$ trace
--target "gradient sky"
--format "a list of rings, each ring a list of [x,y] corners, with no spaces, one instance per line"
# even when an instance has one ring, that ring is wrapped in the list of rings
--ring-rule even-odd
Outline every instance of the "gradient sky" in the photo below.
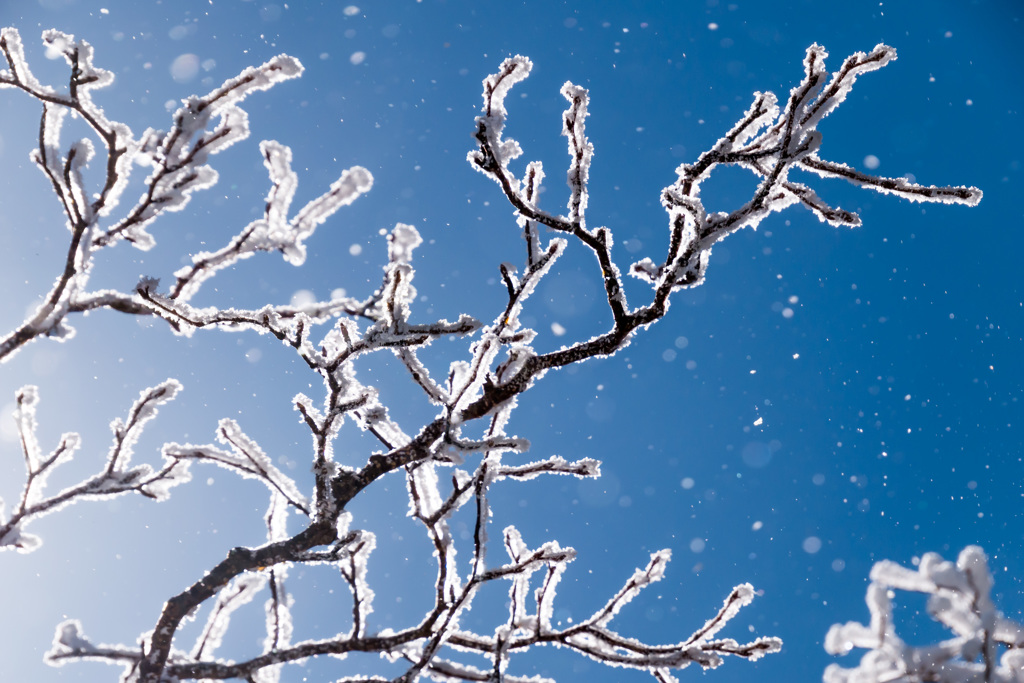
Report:
[[[303,61],[305,75],[246,100],[253,136],[214,159],[221,183],[152,228],[159,246],[145,255],[122,246],[98,261],[93,284],[130,289],[141,275],[167,278],[193,252],[217,247],[262,210],[267,183],[256,142],[269,137],[292,147],[301,203],[322,192],[345,167],[361,164],[374,173],[374,189],[319,229],[299,270],[267,254],[249,260],[212,280],[195,303],[252,306],[344,290],[363,296],[377,285],[387,248],[380,234],[399,221],[416,225],[426,242],[416,253],[420,321],[469,314],[490,321],[505,303],[497,264],[523,260],[514,215],[494,184],[466,164],[483,79],[511,54],[530,55],[535,71],[511,95],[506,133],[546,165],[548,210],[565,205],[561,84],[568,79],[591,90],[588,136],[595,145],[588,223],[612,228],[619,265],[663,252],[668,231],[658,192],[730,128],[760,89],[785,96],[801,77],[804,51],[814,41],[828,48],[833,69],[849,54],[884,42],[896,48],[899,60],[860,79],[847,101],[822,125],[822,157],[888,176],[912,175],[920,183],[975,185],[986,193],[978,208],[912,204],[833,181],[801,177],[828,200],[861,214],[863,228],[835,230],[797,206],[715,246],[705,286],[677,294],[670,314],[617,356],[548,375],[521,401],[510,430],[531,440],[534,456],[595,457],[605,464],[599,482],[554,479],[496,486],[494,533],[514,521],[532,546],[554,538],[580,552],[563,581],[556,618],[586,618],[659,548],[673,549],[668,575],[615,620],[621,632],[654,641],[679,641],[713,615],[733,586],[747,580],[764,593],[722,633],[740,639],[777,634],[784,651],[753,664],[728,660],[715,681],[817,681],[832,658],[820,646],[831,623],[867,619],[863,598],[871,563],[886,558],[907,564],[929,550],[951,558],[968,543],[985,547],[996,577],[996,601],[1008,615],[1021,615],[1024,569],[1022,396],[1024,319],[1022,288],[1021,6],[1008,0],[964,2],[689,2],[324,2],[0,0],[0,25],[18,27],[37,77],[56,86],[66,78],[64,61],[48,61],[37,38],[42,29],[60,28],[94,44],[97,65],[116,72],[116,85],[95,95],[109,117],[141,130],[164,127],[179,102],[283,51]],[[231,416],[298,480],[307,480],[309,441],[290,406],[295,392],[317,392],[320,384],[276,342],[253,334],[199,333],[186,341],[160,325],[101,312],[71,321],[79,334],[65,344],[39,340],[0,368],[0,495],[11,505],[21,488],[22,460],[9,417],[18,386],[40,386],[39,430],[46,449],[65,431],[81,431],[85,446],[55,487],[95,471],[109,447],[108,425],[146,388],[171,375],[186,387],[137,446],[137,459],[156,463],[161,442],[211,442],[218,419]],[[58,622],[74,616],[97,642],[131,642],[154,624],[163,600],[190,584],[234,545],[261,543],[265,493],[221,470],[196,468],[194,480],[162,504],[126,498],[71,507],[28,528],[45,541],[34,555],[0,555],[0,669],[5,680],[113,681],[117,670],[93,663],[51,669],[40,662]],[[0,325],[9,331],[50,285],[61,266],[67,232],[46,180],[27,159],[38,131],[38,105],[9,88],[0,92]],[[377,629],[410,623],[429,602],[434,571],[426,541],[405,516],[404,484],[396,476],[354,511],[379,540],[370,564]],[[537,329],[542,351],[591,336],[608,325],[592,257],[574,248],[531,301],[523,320]],[[343,587],[329,573],[295,572],[297,639],[325,636],[347,609]],[[606,670],[569,652],[549,650],[513,661],[512,672],[591,681],[640,681],[647,676]],[[408,432],[432,415],[401,371],[383,357],[363,367]],[[710,210],[730,210],[750,198],[753,178],[727,169],[706,184],[702,197]],[[380,670],[377,658],[286,668],[282,681],[328,681],[349,672]],[[912,644],[936,637],[918,599],[901,601],[899,633]],[[254,652],[263,620],[257,609],[227,642],[224,655]],[[498,591],[474,602],[474,625],[505,618]],[[356,437],[338,443],[339,460],[358,464],[372,444]],[[440,347],[436,375],[465,347]],[[639,304],[645,286],[633,280],[627,293]]]

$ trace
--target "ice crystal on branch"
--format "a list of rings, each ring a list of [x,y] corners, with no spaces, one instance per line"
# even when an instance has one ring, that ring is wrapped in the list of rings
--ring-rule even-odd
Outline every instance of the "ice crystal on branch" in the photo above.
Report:
[[[819,122],[842,102],[859,75],[880,68],[896,56],[888,46],[853,55],[829,77],[820,45],[807,49],[804,77],[781,107],[772,93],[758,93],[742,120],[695,163],[679,166],[676,181],[660,193],[668,218],[665,253],[633,264],[629,272],[653,285],[637,308],[627,302],[611,228],[588,225],[589,179],[595,148],[585,132],[590,103],[588,90],[568,82],[560,89],[568,104],[560,124],[568,149],[566,215],[552,213],[538,206],[545,174],[540,161],[527,163],[521,177],[511,167],[524,149],[506,134],[508,93],[531,73],[531,60],[515,55],[483,81],[483,110],[477,119],[469,164],[495,182],[514,210],[525,248],[520,267],[506,254],[492,254],[508,299],[480,319],[463,313],[456,321],[423,319],[416,307],[414,252],[423,240],[415,226],[399,223],[388,233],[382,279],[375,289],[298,306],[269,303],[253,310],[190,303],[205,282],[241,259],[276,250],[291,264],[302,265],[315,228],[370,189],[373,177],[362,166],[345,170],[329,188],[292,215],[297,182],[288,146],[274,140],[259,143],[270,186],[262,216],[246,224],[222,248],[189,256],[166,292],[150,274],[121,289],[87,291],[96,252],[126,242],[145,250],[156,245],[151,232],[164,212],[185,210],[197,192],[218,182],[210,157],[249,135],[244,98],[301,74],[300,62],[285,55],[244,71],[208,94],[185,99],[165,132],[150,128],[137,139],[125,125],[111,121],[93,101],[91,91],[112,82],[112,75],[93,66],[91,46],[66,34],[48,30],[43,39],[72,66],[68,90],[64,95],[32,77],[17,30],[2,30],[0,49],[10,69],[0,72],[0,87],[16,88],[44,104],[35,159],[64,211],[70,238],[65,268],[38,310],[0,342],[0,362],[39,336],[68,336],[67,315],[102,308],[161,319],[181,335],[203,330],[251,331],[276,337],[320,385],[320,396],[297,395],[290,401],[309,435],[308,471],[292,480],[235,420],[221,419],[216,434],[222,446],[167,443],[162,469],[128,463],[142,428],[181,388],[173,379],[144,391],[124,419],[113,422],[114,444],[100,474],[47,498],[46,476],[78,448],[78,437],[66,434],[48,456],[38,444],[35,388],[19,391],[17,416],[28,478],[20,504],[0,528],[0,545],[28,551],[39,541],[22,530],[27,521],[79,499],[135,492],[158,500],[188,478],[190,464],[208,462],[264,484],[266,543],[237,547],[163,604],[150,631],[123,637],[130,645],[93,645],[76,619],[60,623],[47,661],[97,660],[123,667],[125,682],[234,679],[277,682],[285,665],[323,656],[343,658],[350,652],[374,653],[405,669],[391,680],[526,681],[509,673],[513,659],[536,647],[554,644],[604,664],[650,673],[663,683],[691,664],[713,669],[730,656],[753,660],[782,647],[778,637],[758,637],[744,643],[719,635],[756,594],[748,583],[731,589],[721,609],[687,637],[651,644],[619,632],[615,617],[665,575],[671,552],[659,549],[587,618],[563,628],[554,621],[557,588],[577,553],[552,538],[529,545],[513,523],[495,538],[491,495],[496,486],[521,485],[541,475],[600,476],[600,461],[529,453],[529,442],[509,429],[519,398],[552,370],[615,354],[638,332],[666,316],[672,295],[703,282],[714,243],[798,202],[832,225],[857,225],[856,215],[829,205],[789,175],[796,168],[914,200],[973,205],[982,196],[975,188],[938,188],[864,174],[820,158]],[[370,564],[378,535],[358,527],[348,504],[358,497],[372,497],[387,475],[405,477],[408,516],[422,531],[433,553],[435,582],[423,613],[389,624],[373,608],[375,586],[386,578]],[[531,296],[568,248],[591,252],[612,320],[606,331],[542,354],[534,345],[538,332],[524,323]],[[295,643],[290,582],[302,579],[293,566],[326,565],[351,601],[350,624]],[[385,404],[376,386],[391,380],[357,372],[371,354],[391,353],[435,412],[423,423]],[[729,213],[708,213],[700,199],[700,185],[716,167],[732,163],[761,179],[751,199]],[[258,647],[223,656],[220,647],[238,609],[263,595],[266,636]],[[494,581],[509,593],[508,611],[482,630],[465,617],[478,593]],[[375,448],[336,459],[336,445],[347,420],[374,440]],[[114,215],[133,163],[150,168],[143,193],[130,209]],[[427,345],[453,336],[472,337],[464,355],[428,364]],[[68,111],[86,120],[93,138],[62,144],[60,131]],[[106,169],[101,188],[88,188],[82,169],[105,153]],[[182,646],[181,626],[201,614],[205,623],[194,645]],[[465,536],[451,532],[456,516],[473,530]],[[542,244],[540,225],[560,234]]]

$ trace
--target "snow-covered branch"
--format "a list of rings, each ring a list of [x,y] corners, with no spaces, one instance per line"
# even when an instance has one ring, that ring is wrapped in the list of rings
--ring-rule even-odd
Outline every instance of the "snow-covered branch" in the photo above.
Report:
[[[582,215],[588,201],[586,183],[593,150],[583,131],[588,102],[586,90],[567,82],[561,90],[571,103],[563,118],[563,134],[568,137],[571,160],[567,178],[570,194],[568,216],[552,214],[538,207],[539,186],[544,176],[540,161],[529,162],[523,179],[517,178],[509,164],[523,153],[517,141],[503,137],[508,115],[504,102],[510,88],[527,77],[533,65],[527,57],[517,56],[505,60],[499,72],[484,80],[484,112],[477,120],[477,150],[468,154],[469,163],[496,182],[516,211],[528,245],[528,273],[538,267],[535,223],[575,237],[594,254],[615,325],[608,332],[549,353],[521,360],[505,381],[492,384],[463,412],[468,417],[486,414],[503,405],[549,369],[615,353],[626,345],[635,329],[649,324],[667,314],[670,294],[677,289],[699,285],[703,281],[713,245],[744,226],[756,227],[766,216],[802,202],[822,220],[834,225],[860,225],[856,215],[828,205],[809,188],[788,178],[793,167],[824,176],[843,177],[863,187],[915,200],[975,206],[983,195],[977,188],[923,186],[901,179],[872,177],[818,157],[822,136],[815,126],[844,100],[858,75],[877,69],[896,58],[894,49],[880,44],[869,54],[857,53],[849,57],[826,85],[825,49],[813,44],[806,52],[804,80],[792,90],[786,109],[780,111],[773,93],[756,93],[753,105],[731,131],[695,162],[678,167],[678,181],[662,191],[662,202],[669,215],[668,250],[659,264],[647,258],[631,265],[629,273],[653,285],[652,301],[632,310],[622,289],[621,272],[612,255],[612,232],[606,228],[588,228]],[[752,199],[732,212],[708,214],[700,199],[700,186],[716,166],[732,164],[745,168],[762,179]],[[515,281],[506,276],[511,301],[516,299]],[[563,248],[552,243],[553,255]]]
[[[158,501],[167,499],[172,487],[189,481],[191,477],[187,461],[165,452],[163,467],[156,471],[148,464],[129,466],[134,447],[146,424],[156,416],[159,406],[173,399],[182,388],[176,380],[170,379],[143,392],[129,411],[127,420],[116,419],[110,424],[114,439],[104,468],[92,477],[52,495],[46,495],[47,478],[59,467],[70,461],[81,443],[78,433],[65,433],[53,451],[44,455],[37,437],[36,407],[39,401],[37,387],[29,385],[17,391],[15,416],[26,464],[26,481],[18,504],[6,520],[0,506],[0,550],[15,549],[21,552],[31,552],[41,544],[41,538],[23,531],[24,526],[34,519],[57,511],[68,505],[84,499],[104,499],[131,492],[135,492]]]
[[[586,619],[563,628],[552,621],[558,585],[577,553],[551,539],[529,548],[513,524],[492,539],[491,494],[494,486],[523,485],[543,474],[600,477],[600,463],[592,458],[528,457],[529,442],[509,429],[520,397],[550,370],[616,354],[639,331],[666,316],[672,295],[702,283],[714,243],[798,202],[832,225],[857,225],[856,215],[828,205],[811,189],[789,178],[795,168],[917,201],[976,204],[982,194],[974,188],[938,188],[866,175],[820,157],[818,123],[842,102],[859,75],[880,68],[896,56],[886,45],[852,56],[830,77],[824,67],[825,50],[815,44],[806,52],[804,77],[781,108],[771,93],[760,94],[737,125],[660,193],[668,218],[664,256],[634,263],[629,272],[652,285],[644,303],[634,309],[627,302],[611,228],[588,225],[589,177],[595,148],[585,132],[591,97],[586,89],[568,82],[560,89],[568,104],[561,121],[569,156],[565,216],[539,208],[544,172],[540,162],[529,162],[520,178],[510,165],[524,150],[506,134],[508,94],[533,68],[526,57],[509,58],[483,82],[483,111],[477,119],[470,164],[496,183],[515,211],[526,248],[521,268],[493,254],[508,299],[481,318],[424,319],[416,307],[414,252],[423,240],[417,228],[400,222],[388,233],[381,285],[357,298],[343,296],[298,307],[271,303],[252,309],[190,303],[201,286],[229,266],[262,251],[278,251],[290,264],[301,265],[315,228],[370,189],[373,178],[364,167],[349,168],[324,192],[292,214],[297,181],[288,146],[272,140],[259,144],[270,186],[263,212],[220,248],[193,255],[166,291],[152,275],[121,289],[86,291],[96,252],[125,242],[149,250],[161,214],[186,209],[197,192],[218,182],[209,158],[249,135],[244,98],[302,74],[300,62],[284,54],[239,74],[208,94],[185,99],[165,132],[149,129],[136,139],[126,125],[110,121],[92,99],[92,90],[112,83],[112,73],[94,68],[89,44],[55,30],[43,38],[72,65],[66,94],[42,84],[31,74],[17,30],[2,30],[0,48],[10,69],[0,72],[0,86],[18,89],[44,104],[38,149],[33,155],[63,210],[71,236],[64,270],[36,313],[0,341],[0,362],[40,335],[68,337],[67,314],[103,308],[160,318],[182,336],[205,330],[253,331],[274,336],[322,385],[320,396],[297,395],[289,400],[309,434],[309,476],[292,479],[234,419],[220,420],[216,444],[165,444],[162,470],[128,464],[143,425],[181,388],[173,379],[145,391],[123,421],[114,421],[114,444],[101,474],[47,499],[45,477],[78,447],[78,437],[67,434],[50,454],[43,454],[36,432],[34,388],[19,392],[17,417],[28,478],[20,504],[0,530],[0,545],[29,550],[37,541],[20,530],[26,521],[77,499],[134,491],[162,500],[170,486],[186,480],[191,462],[210,462],[267,486],[266,542],[255,547],[237,546],[164,603],[151,631],[127,638],[136,645],[93,645],[76,619],[61,623],[48,659],[54,665],[85,658],[124,666],[123,682],[231,679],[277,682],[283,665],[322,655],[373,652],[405,669],[392,680],[521,681],[508,673],[512,658],[541,644],[562,646],[602,663],[645,671],[664,683],[692,663],[711,669],[729,655],[752,660],[780,649],[780,639],[760,636],[744,644],[718,634],[756,594],[746,582],[729,591],[722,608],[689,636],[668,644],[646,644],[612,628],[622,610],[664,576],[671,552],[659,551]],[[434,554],[436,580],[425,612],[403,625],[382,623],[373,608],[375,575],[369,566],[378,535],[354,526],[349,504],[391,473],[405,475],[409,515],[422,529]],[[612,321],[597,335],[542,354],[532,345],[539,333],[524,324],[531,297],[565,252],[580,245],[594,256]],[[352,596],[351,624],[316,638],[293,643],[293,566],[325,563],[336,571],[337,587]],[[383,403],[377,387],[384,380],[356,372],[371,353],[391,353],[434,412],[419,422]],[[751,199],[729,213],[708,213],[700,198],[700,185],[716,167],[732,164],[752,172],[761,180]],[[266,638],[257,650],[227,659],[219,647],[238,609],[265,593]],[[465,616],[484,585],[508,581],[509,609],[487,631],[471,629]],[[378,450],[335,460],[335,446],[346,420],[371,436]],[[128,211],[114,216],[133,163],[151,168],[141,195]],[[467,352],[439,363],[423,349],[438,339],[472,337]],[[62,146],[60,130],[68,111],[86,120],[96,137]],[[89,189],[82,171],[98,153],[107,159],[103,187]],[[194,645],[182,647],[180,627],[204,609],[206,622]],[[456,515],[473,520],[465,539],[451,532]],[[994,643],[1003,622],[979,616]],[[561,233],[542,245],[539,225]],[[983,580],[973,595],[988,595]]]
[[[1024,625],[1005,617],[996,609],[991,597],[993,580],[984,551],[976,546],[969,546],[960,553],[956,563],[945,561],[937,553],[927,553],[920,560],[916,571],[887,560],[876,563],[872,570],[866,599],[871,617],[868,625],[852,622],[832,626],[826,638],[825,647],[830,654],[845,655],[855,648],[867,649],[858,667],[848,669],[832,663],[825,673],[825,683],[882,683],[932,681],[939,683],[1016,683],[1024,678]],[[952,637],[934,645],[914,646],[908,644],[897,635],[893,612],[894,590],[928,594],[927,610],[929,615],[952,632]]]
[[[63,56],[71,70],[66,94],[39,82],[29,68],[20,34],[14,27],[0,30],[0,51],[10,67],[0,72],[0,88],[17,88],[43,103],[38,146],[30,158],[42,170],[64,212],[70,236],[64,268],[41,305],[16,329],[0,337],[0,362],[5,362],[24,345],[42,335],[62,340],[74,334],[66,319],[69,313],[105,308],[126,313],[169,318],[127,282],[122,289],[87,290],[97,252],[124,240],[145,251],[157,244],[148,229],[162,214],[184,210],[195,192],[213,187],[219,174],[208,164],[209,158],[249,136],[248,117],[240,105],[250,95],[301,75],[303,67],[295,58],[282,54],[259,66],[248,68],[205,96],[190,96],[174,114],[167,132],[149,128],[137,139],[127,125],[109,119],[92,98],[92,91],[113,84],[113,73],[93,66],[93,50],[90,44],[54,29],[43,32],[43,43]],[[193,297],[203,283],[224,268],[259,251],[281,251],[286,261],[300,266],[305,256],[304,241],[330,216],[371,188],[371,174],[361,166],[344,171],[326,193],[308,203],[291,219],[287,215],[298,181],[290,167],[291,149],[272,140],[259,145],[272,180],[265,217],[244,227],[222,250],[192,255],[193,265],[176,271],[176,282],[166,299],[184,302]],[[71,142],[64,151],[61,140],[62,126],[69,112],[87,122],[106,154],[103,187],[88,188],[81,172],[95,157],[95,143],[87,138]],[[134,165],[151,167],[142,196],[118,218],[115,214]],[[317,315],[332,316],[352,312],[357,302],[337,300],[318,305]],[[155,294],[159,280],[147,276],[138,288]],[[287,317],[290,308],[282,305],[277,312]],[[168,320],[178,330],[178,321]]]

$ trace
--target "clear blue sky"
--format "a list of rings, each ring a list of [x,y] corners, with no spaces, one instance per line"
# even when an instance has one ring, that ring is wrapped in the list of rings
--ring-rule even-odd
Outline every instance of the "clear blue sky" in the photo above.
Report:
[[[522,259],[514,216],[494,184],[466,164],[483,79],[512,53],[533,58],[534,74],[512,93],[507,133],[548,170],[546,207],[564,206],[561,84],[568,79],[591,90],[588,135],[595,146],[588,223],[613,229],[620,265],[662,252],[668,231],[658,192],[729,129],[760,89],[785,96],[801,76],[804,51],[814,41],[828,48],[833,69],[847,54],[885,42],[898,50],[898,61],[859,80],[850,97],[823,125],[822,157],[923,183],[978,185],[986,194],[976,209],[913,204],[807,177],[824,198],[860,213],[864,228],[835,230],[796,207],[714,247],[706,285],[677,295],[670,315],[616,357],[549,375],[522,400],[511,430],[532,440],[534,456],[598,457],[606,474],[598,483],[553,479],[495,489],[495,531],[514,521],[533,546],[553,538],[580,551],[563,582],[557,618],[585,617],[660,547],[674,550],[668,576],[616,620],[623,633],[666,642],[683,639],[715,612],[734,584],[748,580],[763,592],[723,636],[779,635],[785,650],[754,664],[728,660],[714,680],[817,681],[830,658],[820,646],[830,624],[868,616],[862,600],[872,562],[983,545],[995,570],[997,603],[1019,616],[1024,562],[1022,398],[1024,317],[1019,260],[1022,249],[1021,10],[1014,1],[840,2],[355,2],[322,2],[0,0],[0,25],[19,27],[37,77],[55,85],[66,79],[64,61],[47,61],[37,35],[52,26],[89,41],[118,81],[96,97],[109,115],[140,131],[165,126],[178,101],[283,52],[301,59],[306,75],[247,100],[253,137],[214,159],[221,183],[154,227],[158,247],[145,255],[120,247],[98,264],[95,283],[129,289],[141,274],[169,279],[189,253],[218,246],[262,210],[267,178],[255,143],[267,137],[291,146],[304,203],[354,163],[371,169],[375,188],[318,230],[301,270],[268,255],[251,259],[217,278],[195,303],[248,306],[343,288],[357,296],[375,288],[387,249],[379,233],[401,222],[416,224],[425,240],[416,257],[421,320],[465,312],[489,321],[505,300],[497,264]],[[21,486],[21,456],[7,423],[16,388],[37,383],[44,448],[72,429],[84,435],[77,474],[93,472],[109,445],[108,421],[124,413],[141,390],[172,375],[186,388],[139,445],[136,458],[153,462],[163,441],[209,442],[220,417],[233,417],[299,480],[306,476],[309,444],[289,399],[320,386],[278,343],[250,334],[200,333],[187,341],[165,328],[102,312],[73,322],[79,334],[67,344],[39,341],[0,368],[0,494],[10,505]],[[89,663],[52,670],[40,663],[58,621],[75,616],[99,642],[130,642],[154,625],[162,601],[191,583],[231,546],[261,542],[264,492],[221,471],[199,471],[163,505],[130,499],[78,505],[35,525],[45,545],[33,555],[0,555],[0,659],[5,680],[110,681],[117,671]],[[44,178],[27,159],[38,129],[38,106],[16,91],[0,90],[0,327],[10,330],[59,272],[67,232]],[[371,566],[378,629],[416,618],[434,574],[428,546],[405,516],[404,485],[396,478],[356,511],[380,539]],[[607,326],[591,257],[575,250],[527,308],[542,350],[587,337]],[[335,577],[310,571],[296,581],[298,640],[336,632],[348,608]],[[562,680],[644,680],[556,650],[513,664],[519,673],[546,673]],[[411,429],[429,414],[402,373],[382,360],[362,369]],[[728,210],[749,198],[754,182],[739,172],[723,174],[704,188],[708,208]],[[287,670],[282,681],[327,680],[378,661],[355,659]],[[262,616],[228,642],[235,653],[253,650]],[[501,594],[476,602],[475,624],[503,611]],[[339,443],[339,459],[364,460],[368,441]],[[901,630],[910,642],[935,635],[908,625]]]

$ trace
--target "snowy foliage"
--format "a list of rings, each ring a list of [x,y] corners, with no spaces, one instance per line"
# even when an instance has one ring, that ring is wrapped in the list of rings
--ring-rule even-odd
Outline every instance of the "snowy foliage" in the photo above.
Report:
[[[866,601],[871,615],[869,625],[853,622],[833,626],[827,636],[825,646],[830,654],[846,654],[854,648],[868,649],[858,667],[849,670],[833,663],[825,672],[825,683],[854,683],[934,681],[938,683],[1013,683],[1024,680],[1024,625],[1006,618],[996,610],[991,598],[993,581],[984,552],[978,546],[969,546],[960,553],[956,563],[943,560],[937,553],[927,553],[921,558],[916,572],[889,561],[878,562],[873,568]],[[915,647],[906,643],[897,635],[893,614],[894,589],[929,594],[927,609],[929,615],[952,632],[954,637],[933,645]]]
[[[628,271],[651,284],[650,298],[634,309],[627,302],[609,228],[587,225],[588,177],[595,148],[586,135],[589,93],[569,82],[560,91],[569,103],[561,121],[568,148],[566,215],[555,215],[538,207],[544,168],[531,161],[520,178],[510,165],[524,150],[506,134],[508,91],[529,76],[531,61],[516,55],[483,81],[483,106],[468,162],[494,182],[515,210],[525,244],[524,265],[497,264],[509,297],[487,325],[466,314],[455,321],[417,319],[413,255],[422,238],[412,225],[397,224],[388,236],[388,258],[380,287],[361,298],[340,297],[299,306],[193,308],[188,302],[211,277],[241,259],[276,250],[292,265],[301,265],[316,228],[372,187],[369,171],[355,166],[295,214],[290,212],[298,181],[287,145],[272,140],[259,143],[270,185],[263,216],[247,224],[222,248],[195,254],[166,290],[151,274],[122,289],[88,290],[98,251],[124,244],[151,250],[160,215],[180,210],[219,179],[210,157],[249,135],[244,99],[301,74],[299,61],[284,55],[244,71],[207,95],[187,98],[164,131],[148,129],[139,137],[107,116],[92,100],[93,92],[112,83],[113,73],[94,67],[90,44],[55,30],[42,35],[72,66],[66,93],[43,84],[31,74],[18,30],[0,32],[0,48],[9,68],[0,72],[0,87],[17,89],[43,104],[38,148],[32,156],[62,206],[70,236],[66,265],[39,309],[0,341],[0,362],[42,336],[68,339],[70,315],[103,308],[162,320],[185,336],[204,328],[272,334],[323,384],[320,399],[298,394],[292,401],[311,437],[309,482],[288,477],[234,419],[220,420],[216,444],[166,444],[163,468],[129,464],[144,425],[182,388],[174,379],[145,390],[123,420],[114,420],[111,453],[99,474],[51,496],[44,489],[49,472],[72,457],[80,439],[68,433],[48,455],[40,447],[36,423],[37,390],[20,389],[16,417],[26,461],[26,484],[19,503],[0,529],[0,546],[29,552],[40,540],[23,530],[34,519],[78,500],[135,492],[160,501],[189,477],[189,465],[211,463],[267,485],[266,543],[236,548],[165,603],[149,633],[125,635],[125,645],[96,645],[87,638],[77,618],[60,624],[47,660],[54,665],[88,658],[122,666],[124,682],[230,679],[276,682],[284,665],[316,657],[369,651],[406,668],[395,681],[523,681],[507,672],[513,656],[543,644],[567,648],[603,664],[645,671],[664,683],[690,664],[712,669],[729,656],[753,660],[781,648],[773,636],[741,642],[718,634],[756,594],[748,583],[735,587],[719,611],[685,639],[666,644],[646,643],[619,632],[614,621],[623,608],[664,576],[671,552],[659,550],[589,617],[563,628],[553,620],[557,587],[577,553],[553,540],[530,544],[512,524],[492,539],[490,493],[498,482],[524,482],[545,474],[599,477],[601,464],[594,459],[527,458],[528,440],[506,431],[519,397],[551,370],[614,354],[625,347],[634,333],[665,317],[673,292],[702,283],[714,243],[798,202],[832,225],[855,225],[857,216],[829,206],[810,189],[789,179],[789,170],[799,168],[917,201],[976,204],[982,194],[974,188],[940,188],[866,175],[820,158],[817,124],[843,101],[858,75],[880,68],[896,56],[886,45],[850,57],[829,79],[821,46],[808,48],[803,79],[781,108],[772,93],[758,94],[744,118],[708,152],[678,169],[678,179],[660,195],[668,215],[667,250],[657,261],[646,257]],[[406,477],[409,516],[421,527],[436,556],[436,582],[430,606],[416,624],[380,624],[373,609],[374,579],[368,563],[377,543],[373,532],[354,528],[348,504],[389,473]],[[590,250],[600,274],[612,323],[605,332],[542,354],[531,345],[538,334],[519,317],[539,284],[569,247]],[[351,598],[351,629],[295,643],[287,578],[294,565],[334,566]],[[376,388],[357,376],[356,365],[377,351],[390,351],[437,410],[426,424],[408,424],[380,402]],[[762,179],[752,199],[730,213],[709,214],[700,202],[700,185],[718,165],[736,164]],[[237,608],[265,594],[266,636],[257,652],[228,660],[217,652]],[[473,631],[464,617],[477,593],[491,581],[508,586],[508,615],[497,619],[491,632]],[[381,450],[342,465],[333,455],[345,419],[373,436]],[[468,356],[430,368],[419,352],[434,340],[470,335]],[[141,197],[125,209],[120,201],[134,164],[150,168]],[[62,144],[62,124],[69,112],[92,128],[93,138]],[[206,623],[192,647],[181,644],[180,626],[205,608]],[[99,154],[106,156],[101,186],[89,188],[81,171]],[[456,513],[476,519],[472,536],[464,542],[451,532]],[[541,245],[539,225],[560,234]],[[860,645],[861,633],[848,628],[844,637]],[[1001,620],[983,633],[1001,634]]]

